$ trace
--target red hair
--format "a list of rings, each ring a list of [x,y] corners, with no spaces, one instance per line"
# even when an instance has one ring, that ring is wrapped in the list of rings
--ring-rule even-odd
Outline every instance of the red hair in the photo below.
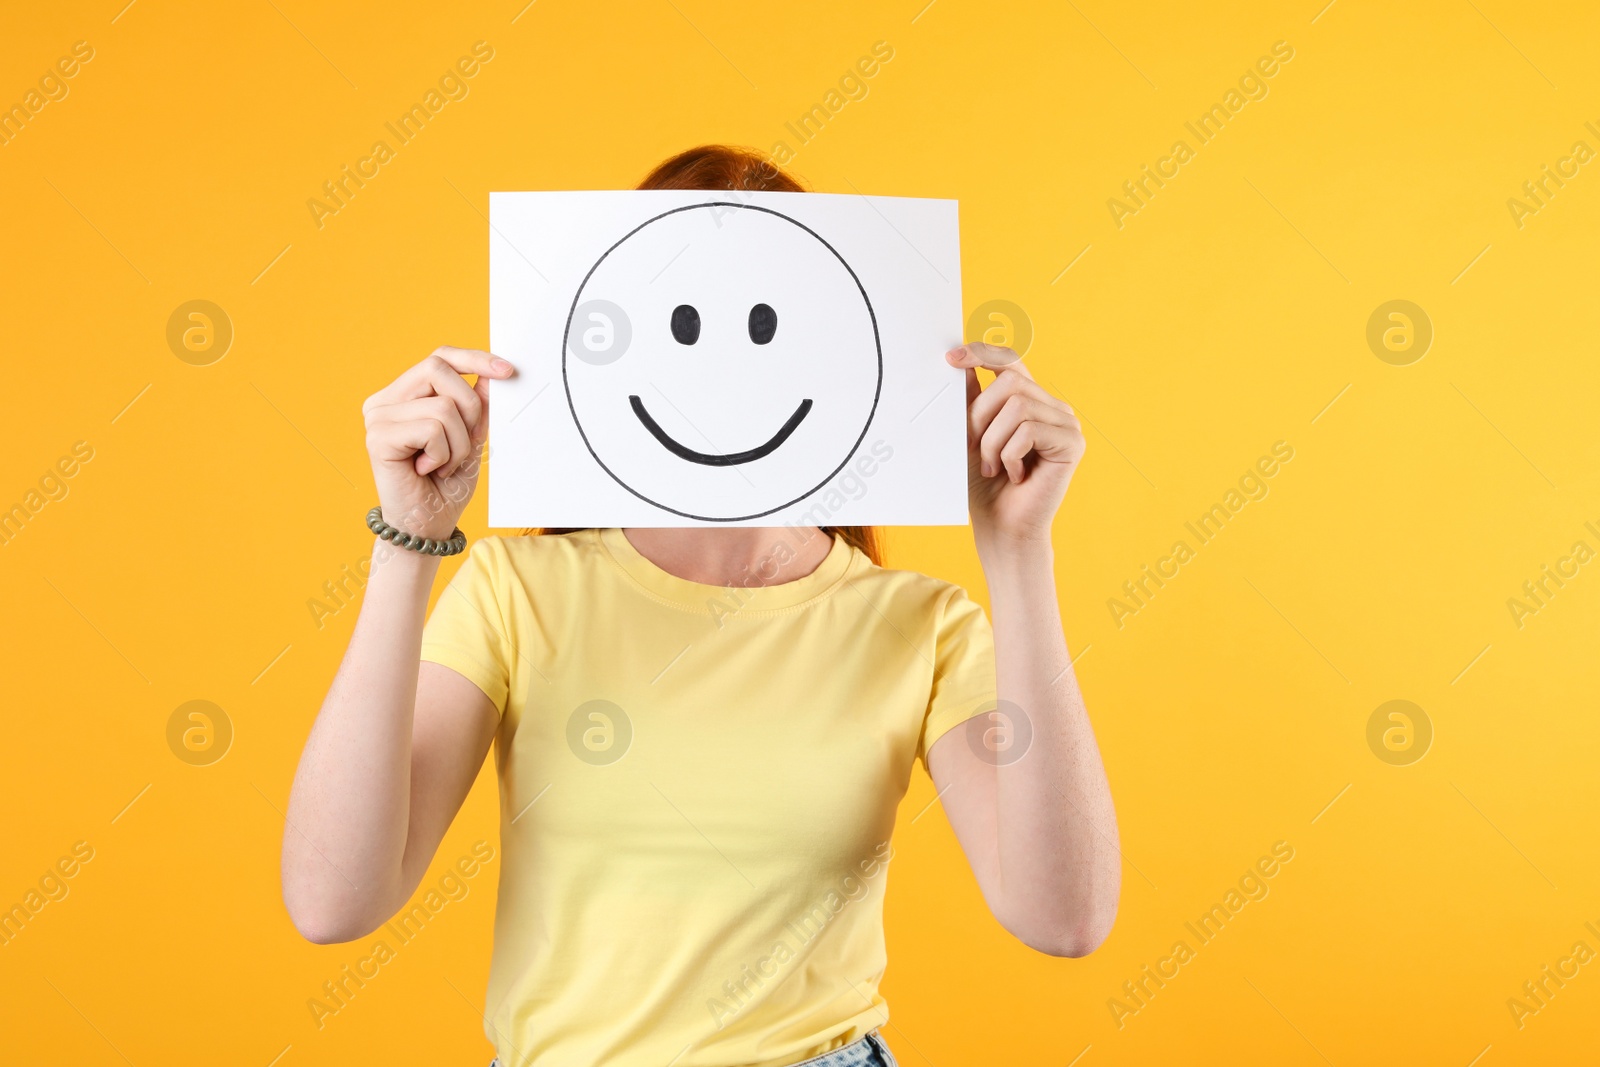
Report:
[[[702,145],[673,156],[656,166],[638,185],[639,190],[673,190],[803,192],[807,191],[799,181],[753,149],[725,145]],[[875,527],[847,526],[823,526],[822,531],[858,549],[875,564],[883,563],[881,535]],[[533,532],[552,534],[571,533],[576,529],[543,528]]]
[[[703,145],[683,152],[660,163],[636,187],[641,190],[723,190],[787,192],[807,192],[800,181],[782,170],[765,157],[750,149],[720,145]]]

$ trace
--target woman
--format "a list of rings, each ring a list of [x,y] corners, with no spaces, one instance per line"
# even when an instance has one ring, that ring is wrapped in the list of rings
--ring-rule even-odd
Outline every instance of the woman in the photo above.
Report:
[[[967,378],[971,525],[991,596],[994,627],[960,589],[922,575],[881,568],[874,531],[864,528],[731,528],[583,530],[480,540],[423,625],[438,557],[380,542],[351,644],[307,742],[291,799],[282,863],[285,903],[300,932],[318,944],[352,940],[379,928],[414,892],[494,741],[501,794],[501,877],[486,1027],[504,1065],[851,1067],[894,1063],[876,1030],[889,1015],[877,987],[885,967],[882,907],[895,811],[917,758],[924,761],[993,915],[1022,942],[1053,956],[1083,956],[1108,935],[1121,882],[1116,825],[1103,767],[1068,657],[1055,597],[1050,526],[1085,447],[1072,410],[1039,387],[1011,350],[971,343],[945,355]],[[487,425],[488,382],[515,372],[491,353],[443,347],[365,402],[367,437],[384,520],[414,537],[447,540],[475,486]],[[640,187],[803,192],[794,180],[752,152],[708,146],[664,162]],[[996,375],[980,390],[977,367]]]

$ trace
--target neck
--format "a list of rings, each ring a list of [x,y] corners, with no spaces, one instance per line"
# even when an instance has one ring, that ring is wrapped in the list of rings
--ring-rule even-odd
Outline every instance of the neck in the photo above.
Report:
[[[817,569],[832,549],[832,540],[817,527],[773,527],[765,528],[627,528],[623,532],[630,543],[646,559],[672,576],[708,585],[753,587],[777,585],[803,578]]]

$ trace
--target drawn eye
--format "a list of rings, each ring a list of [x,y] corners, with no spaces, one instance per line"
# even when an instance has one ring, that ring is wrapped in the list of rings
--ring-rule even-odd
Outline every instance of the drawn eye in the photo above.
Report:
[[[752,307],[749,314],[748,325],[749,336],[755,344],[765,345],[773,339],[777,326],[777,315],[772,307],[764,303],[760,303]]]
[[[675,307],[671,317],[671,330],[674,337],[680,344],[694,345],[699,338],[701,327],[700,317],[697,310],[693,306],[685,304]]]

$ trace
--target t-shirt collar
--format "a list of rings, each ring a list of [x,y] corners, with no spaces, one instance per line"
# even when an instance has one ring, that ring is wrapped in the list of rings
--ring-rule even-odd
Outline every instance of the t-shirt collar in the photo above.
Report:
[[[686,609],[709,614],[774,610],[794,607],[829,593],[846,577],[859,553],[842,539],[835,537],[829,553],[813,572],[797,579],[773,585],[735,584],[724,586],[695,582],[668,573],[642,555],[629,541],[621,529],[610,528],[594,531],[612,560],[636,583],[652,596]],[[774,546],[771,556],[775,563],[783,561],[797,548],[788,538]]]

